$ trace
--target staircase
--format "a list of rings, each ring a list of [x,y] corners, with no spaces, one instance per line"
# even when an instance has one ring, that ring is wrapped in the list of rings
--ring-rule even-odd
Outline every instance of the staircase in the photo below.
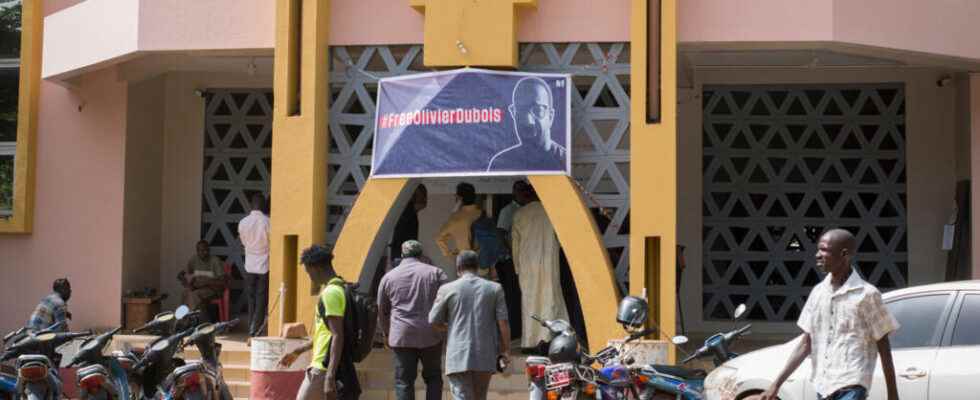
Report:
[[[358,375],[362,389],[361,400],[394,400],[394,354],[390,350],[382,349],[374,349],[367,359],[357,365]],[[492,378],[488,395],[488,399],[517,400],[528,400],[528,383],[524,372],[525,364],[525,356],[511,356],[511,364],[504,374],[495,374]],[[415,385],[416,399],[425,400],[425,386],[421,376],[421,366],[419,366],[419,374]],[[448,379],[443,377],[443,399],[451,399]]]
[[[223,369],[223,377],[234,399],[248,399],[250,392],[250,353],[249,349],[243,340],[236,340],[231,338],[224,337],[217,339],[222,347],[220,359]],[[135,348],[141,348],[157,338],[154,336],[132,335],[116,335],[111,349],[116,350],[121,349],[124,342]],[[196,347],[188,346],[183,353],[176,355],[188,361],[200,360],[200,355]]]
[[[386,349],[374,349],[364,361],[356,365],[362,389],[361,400],[394,400],[394,353]],[[234,399],[247,399],[250,394],[250,350],[243,340],[232,337],[221,337],[218,341],[222,346],[220,360],[223,366],[223,376]],[[491,382],[488,398],[506,400],[526,400],[528,396],[528,384],[524,373],[525,357],[513,355],[511,364],[505,374],[495,374]],[[112,350],[120,349],[123,341],[135,348],[141,348],[156,338],[152,336],[130,335],[117,335],[114,339]],[[201,359],[196,347],[188,346],[183,353],[178,355],[188,361]],[[425,385],[421,379],[421,365],[415,387],[417,399],[425,399]],[[443,377],[443,399],[450,399],[448,379]]]

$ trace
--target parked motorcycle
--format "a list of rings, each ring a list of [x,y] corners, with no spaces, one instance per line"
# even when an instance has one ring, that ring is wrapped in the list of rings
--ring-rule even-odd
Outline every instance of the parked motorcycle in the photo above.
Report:
[[[705,340],[704,345],[681,361],[679,366],[653,364],[641,367],[636,373],[636,382],[639,394],[639,399],[644,400],[670,399],[685,400],[700,400],[704,398],[704,380],[708,373],[702,369],[694,369],[681,366],[696,359],[712,357],[715,367],[739,355],[729,350],[732,344],[740,337],[750,333],[751,323],[740,328],[724,333],[715,334]],[[744,315],[746,308],[744,304],[740,304],[736,309],[734,315],[734,320],[738,320]],[[687,342],[687,338],[683,336],[675,336],[671,342],[679,347]]]
[[[138,383],[138,388],[134,397],[138,399],[154,399],[160,386],[175,369],[185,365],[183,359],[175,358],[178,349],[184,339],[194,333],[193,327],[177,331],[177,326],[187,324],[179,322],[192,315],[186,306],[181,306],[174,312],[165,312],[160,314],[137,331],[148,331],[160,333],[169,333],[169,336],[160,337],[149,344],[142,352],[131,352],[134,356],[138,355],[138,360],[130,369],[130,379]]]
[[[16,358],[17,381],[13,397],[30,400],[59,400],[62,392],[62,383],[58,375],[58,368],[62,356],[56,352],[57,348],[75,339],[92,335],[91,331],[84,332],[50,332],[30,335],[21,339],[6,349],[0,359],[0,363]]]
[[[226,332],[240,321],[236,319],[231,321],[214,324],[207,323],[201,325],[194,330],[193,334],[186,338],[180,349],[189,344],[196,345],[201,355],[201,361],[191,362],[174,370],[166,379],[160,388],[159,398],[163,399],[190,400],[232,400],[231,394],[223,378],[220,357],[221,345],[215,341],[216,335]]]
[[[591,356],[581,350],[581,344],[575,332],[566,320],[543,320],[537,316],[531,317],[550,331],[550,339],[547,343],[548,357],[528,357],[526,371],[529,381],[530,396],[532,400],[549,399],[575,400],[581,398],[594,398],[597,388],[597,371],[590,365],[608,355],[601,352],[595,356]]]
[[[17,395],[17,369],[12,366],[5,363],[0,363],[0,400],[13,400]],[[2,340],[2,346],[0,350],[5,350],[31,334],[26,326],[5,335]],[[63,321],[54,324],[37,334],[41,334],[63,330],[62,329],[67,324]]]
[[[113,336],[120,331],[121,327],[84,341],[73,358],[67,365],[71,367],[78,367],[76,378],[82,400],[130,400],[130,387],[127,373],[115,357],[104,355],[106,349],[112,341]]]

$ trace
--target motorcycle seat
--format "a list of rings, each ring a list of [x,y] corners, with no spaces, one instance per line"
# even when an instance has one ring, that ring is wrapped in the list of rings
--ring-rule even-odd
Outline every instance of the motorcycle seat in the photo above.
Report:
[[[701,369],[693,369],[676,366],[666,365],[650,365],[649,367],[660,373],[671,375],[687,380],[688,379],[701,379],[705,378],[707,374],[705,370]]]

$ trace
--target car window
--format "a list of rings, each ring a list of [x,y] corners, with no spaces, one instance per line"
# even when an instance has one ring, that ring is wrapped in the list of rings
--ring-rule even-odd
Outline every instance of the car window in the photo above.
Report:
[[[929,295],[905,298],[900,299],[889,302],[886,306],[891,314],[896,318],[900,325],[899,330],[889,336],[892,348],[900,349],[902,348],[935,346],[935,335],[937,327],[950,295],[946,294]]]
[[[980,295],[966,295],[963,300],[955,325],[952,338],[951,345],[956,346],[963,346],[980,345]]]

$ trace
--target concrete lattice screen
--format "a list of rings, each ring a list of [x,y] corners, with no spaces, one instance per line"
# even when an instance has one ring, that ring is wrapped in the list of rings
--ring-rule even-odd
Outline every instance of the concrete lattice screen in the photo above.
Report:
[[[795,321],[812,286],[821,279],[815,268],[816,243],[823,229],[842,226],[855,234],[859,244],[856,266],[865,279],[885,290],[908,285],[907,207],[905,161],[905,88],[898,84],[847,85],[772,85],[704,87],[703,97],[703,206],[704,228],[703,314],[705,320],[726,320],[737,303],[747,303],[750,319],[773,321]]]

